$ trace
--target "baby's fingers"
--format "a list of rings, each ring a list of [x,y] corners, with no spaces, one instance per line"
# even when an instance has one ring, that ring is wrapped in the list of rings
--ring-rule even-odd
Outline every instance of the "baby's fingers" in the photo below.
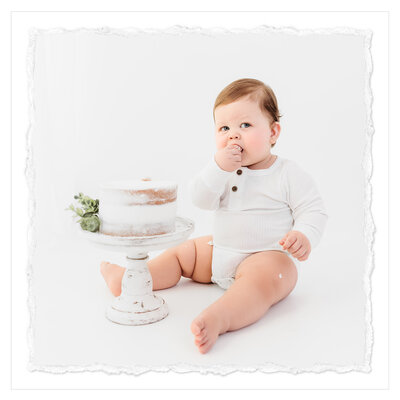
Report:
[[[302,249],[303,245],[299,240],[296,240],[289,249],[288,249],[291,254],[293,254]]]
[[[238,145],[234,144],[236,145],[229,145],[226,147],[226,151],[227,150],[231,152],[237,152],[241,153],[242,148]]]
[[[231,160],[237,161],[241,161],[241,154],[231,154],[227,156],[229,157],[228,158]]]
[[[308,255],[306,252],[305,255],[301,257],[298,258],[299,261],[306,261],[308,259]]]
[[[284,250],[288,249],[295,243],[297,239],[296,236],[291,236],[289,235],[285,240],[284,245],[283,243],[283,248]]]
[[[240,155],[241,153],[241,151],[239,149],[235,148],[234,149],[230,149],[228,150],[228,154]]]
[[[303,255],[304,255],[304,254],[306,250],[304,247],[305,246],[301,246],[295,250],[290,251],[293,256],[295,257],[299,257]]]
[[[233,145],[231,144],[227,146],[226,145],[225,150],[231,152],[237,150],[238,150],[238,146],[237,145]]]
[[[309,255],[309,251],[306,250],[302,255],[298,257],[299,262],[300,261],[304,261],[307,260]]]

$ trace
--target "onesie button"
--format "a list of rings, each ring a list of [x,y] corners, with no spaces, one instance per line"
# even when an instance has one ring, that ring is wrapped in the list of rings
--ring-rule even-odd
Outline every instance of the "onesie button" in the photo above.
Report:
[[[242,173],[242,171],[243,170],[239,169],[235,172],[239,175],[243,174]]]
[[[236,187],[238,186],[233,186],[232,189],[233,192],[236,192],[238,188]]]

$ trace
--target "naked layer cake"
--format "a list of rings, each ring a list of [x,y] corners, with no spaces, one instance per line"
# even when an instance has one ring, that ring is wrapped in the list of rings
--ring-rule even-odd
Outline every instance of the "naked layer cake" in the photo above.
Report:
[[[170,181],[159,181],[147,179],[142,180],[122,181],[109,182],[100,186],[99,204],[100,232],[104,234],[116,236],[151,236],[164,234],[175,230],[175,224],[177,204],[177,184]]]

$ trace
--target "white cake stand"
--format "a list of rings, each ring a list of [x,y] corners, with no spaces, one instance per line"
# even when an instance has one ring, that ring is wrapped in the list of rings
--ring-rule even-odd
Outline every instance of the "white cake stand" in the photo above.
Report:
[[[81,235],[95,244],[100,247],[126,254],[126,269],[122,281],[121,295],[115,298],[106,311],[107,318],[113,322],[125,325],[141,325],[153,323],[163,319],[168,315],[168,308],[164,300],[160,297],[154,294],[152,288],[152,278],[147,265],[148,255],[150,251],[158,250],[175,246],[187,239],[194,229],[194,222],[185,218],[177,217],[175,224],[175,231],[166,234],[142,237],[129,237],[113,236],[85,231],[79,228]]]

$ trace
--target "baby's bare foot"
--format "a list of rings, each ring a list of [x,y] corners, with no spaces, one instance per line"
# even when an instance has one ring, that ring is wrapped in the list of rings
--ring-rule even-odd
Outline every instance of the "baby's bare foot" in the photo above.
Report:
[[[204,354],[209,351],[216,341],[219,335],[225,332],[222,327],[221,318],[217,315],[205,309],[199,316],[194,319],[191,325],[191,330],[195,337],[195,343],[198,347],[199,351]]]
[[[122,278],[126,269],[118,265],[103,261],[100,266],[100,270],[104,278],[107,285],[114,296],[119,296],[121,293],[121,286]]]

